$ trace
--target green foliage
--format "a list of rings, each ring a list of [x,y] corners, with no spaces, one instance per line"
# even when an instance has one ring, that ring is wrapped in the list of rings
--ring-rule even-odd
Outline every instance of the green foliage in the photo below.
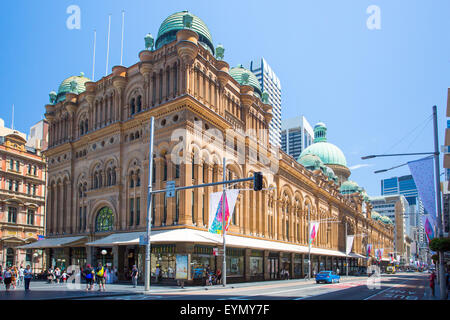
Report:
[[[431,258],[436,264],[439,260],[439,255],[437,254],[435,254],[431,256]]]
[[[440,251],[444,252],[446,251],[450,251],[450,238],[436,238],[432,240],[431,239],[429,246],[432,251]]]

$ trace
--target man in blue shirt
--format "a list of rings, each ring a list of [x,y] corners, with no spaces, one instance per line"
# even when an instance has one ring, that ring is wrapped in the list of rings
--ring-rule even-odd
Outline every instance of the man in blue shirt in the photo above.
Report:
[[[28,291],[29,289],[30,282],[32,278],[33,277],[32,272],[30,265],[27,265],[26,269],[23,271],[24,277],[25,290]]]

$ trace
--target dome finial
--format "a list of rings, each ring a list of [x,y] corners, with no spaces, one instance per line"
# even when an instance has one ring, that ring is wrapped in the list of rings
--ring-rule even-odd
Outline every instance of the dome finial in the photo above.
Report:
[[[191,14],[187,12],[184,16],[183,14],[183,22],[184,28],[185,28],[189,29],[193,27],[192,26],[193,16]]]
[[[222,44],[219,44],[216,48],[216,59],[219,60],[223,60],[224,56],[224,53],[225,49]]]
[[[145,43],[145,47],[147,51],[150,47],[152,51],[153,50],[154,40],[153,35],[152,37],[151,33],[148,33],[144,38]]]

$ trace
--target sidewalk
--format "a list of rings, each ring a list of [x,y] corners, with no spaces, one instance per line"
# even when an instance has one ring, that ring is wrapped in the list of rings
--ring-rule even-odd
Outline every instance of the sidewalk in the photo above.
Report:
[[[144,294],[144,285],[139,285],[135,288],[130,284],[106,284],[106,291],[99,291],[97,286],[91,291],[85,291],[86,284],[82,283],[76,288],[75,284],[71,287],[67,284],[49,284],[44,281],[32,281],[30,285],[30,290],[26,293],[23,286],[18,286],[15,290],[11,289],[7,292],[4,285],[0,285],[0,300],[48,300],[71,299],[102,297],[110,297],[124,295],[140,295]],[[311,284],[316,283],[314,279],[310,280],[302,279],[292,279],[288,280],[279,280],[252,282],[236,283],[227,284],[227,289],[251,287],[257,285],[262,285],[266,286],[275,285],[279,285],[284,282],[286,285],[301,284]],[[182,288],[178,286],[168,286],[152,284],[150,289],[152,293],[173,292],[173,293],[206,290],[215,290],[224,289],[223,285],[203,286],[186,286]],[[360,277],[351,276],[347,277],[343,276],[340,282],[355,280]]]
[[[433,297],[431,290],[432,289],[428,286],[426,287],[424,296],[423,300],[441,300],[440,297],[440,288],[438,283],[436,283],[435,288],[435,294]],[[450,294],[447,290],[447,299],[445,300],[450,300]]]

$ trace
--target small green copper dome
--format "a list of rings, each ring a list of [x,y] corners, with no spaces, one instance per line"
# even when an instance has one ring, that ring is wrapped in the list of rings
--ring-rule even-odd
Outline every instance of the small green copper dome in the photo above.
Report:
[[[191,15],[193,17],[191,29],[199,34],[199,42],[208,50],[214,55],[214,48],[212,38],[209,30],[205,23],[198,17],[187,11],[181,11],[183,12],[178,12],[171,15],[164,20],[160,26],[157,37],[155,46],[157,50],[166,44],[176,40],[176,33],[180,30],[184,29],[183,16],[187,14]]]
[[[340,187],[340,193],[345,195],[346,194],[351,194],[362,191],[361,190],[361,189],[356,182],[349,180],[344,182],[343,182]]]
[[[72,93],[79,94],[85,91],[85,83],[92,80],[89,80],[91,79],[85,77],[83,72],[82,74],[81,72],[80,76],[72,76],[62,81],[62,82],[59,87],[56,99],[56,103],[60,102],[65,100],[65,97],[66,93]]]
[[[323,165],[323,163],[321,159],[317,156],[313,154],[306,154],[308,155],[300,156],[297,161],[307,169],[310,170],[315,170],[321,168]]]
[[[240,85],[249,85],[253,87],[255,93],[258,97],[262,97],[262,92],[260,84],[254,73],[247,69],[242,66],[244,65],[237,65],[239,66],[229,69],[229,73],[233,79],[237,81]]]
[[[320,157],[325,165],[339,165],[347,167],[346,159],[342,151],[338,147],[331,143],[327,142],[326,133],[327,129],[324,123],[318,123],[314,128],[314,135],[315,133],[314,143],[304,150],[302,152],[300,156],[301,157],[307,154],[314,154]]]

